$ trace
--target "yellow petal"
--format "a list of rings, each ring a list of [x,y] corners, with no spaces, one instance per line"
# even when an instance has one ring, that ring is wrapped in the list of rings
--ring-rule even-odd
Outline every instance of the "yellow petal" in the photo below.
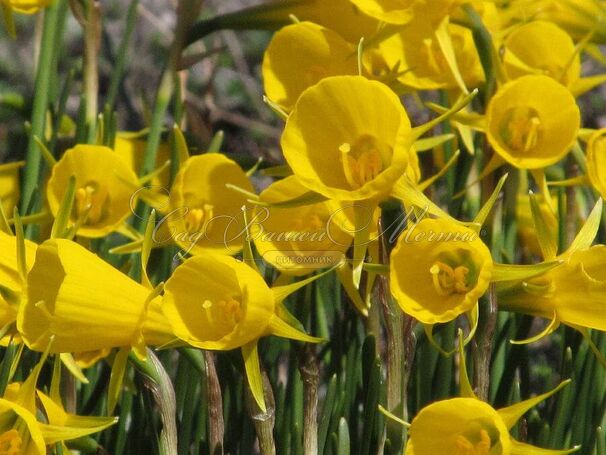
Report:
[[[571,380],[566,380],[561,383],[555,388],[548,392],[535,397],[510,406],[502,408],[497,411],[506,425],[508,429],[511,429],[524,414],[530,409],[559,391],[571,382]]]
[[[492,273],[493,265],[490,252],[481,240],[476,232],[454,221],[438,219],[424,218],[418,222],[411,224],[407,230],[403,232],[391,254],[390,267],[391,291],[403,310],[425,324],[431,324],[447,322],[472,309],[481,295],[487,290]]]
[[[303,91],[328,76],[347,75],[357,75],[357,65],[355,55],[356,48],[336,33],[331,30],[310,22],[301,22],[283,28],[274,35],[264,54],[262,70],[265,92],[270,99],[288,111],[290,111]]]
[[[545,449],[517,441],[512,439],[511,444],[511,455],[563,455],[570,454],[576,452],[580,450],[581,446],[577,446],[571,449],[563,450]]]
[[[266,412],[266,408],[264,396],[263,378],[261,372],[257,347],[257,341],[242,346],[242,353],[244,360],[246,373],[251,392],[255,400],[262,412]]]

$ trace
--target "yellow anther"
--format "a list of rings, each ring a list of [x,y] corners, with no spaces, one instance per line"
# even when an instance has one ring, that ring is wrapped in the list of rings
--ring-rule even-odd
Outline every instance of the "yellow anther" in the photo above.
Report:
[[[22,440],[19,434],[15,429],[10,429],[12,430],[7,431],[0,435],[0,455],[19,455],[22,453],[21,448],[22,444]]]
[[[500,134],[505,144],[511,149],[515,151],[526,152],[532,151],[536,146],[539,140],[541,132],[541,121],[538,115],[533,109],[525,107],[517,107],[511,109],[506,115],[501,125]]]
[[[353,189],[358,189],[368,182],[374,179],[380,174],[383,169],[383,160],[381,146],[380,142],[374,137],[367,135],[362,135],[353,145],[349,143],[344,143],[339,147],[342,157],[342,163],[345,176],[347,181]]]
[[[189,209],[185,217],[185,224],[187,232],[194,233],[200,232],[204,231],[207,223],[213,218],[214,214],[214,207],[209,204],[203,204],[202,208],[197,208]]]
[[[211,308],[213,304],[212,301],[208,300],[205,300],[202,305],[204,309],[209,309]]]
[[[85,219],[84,224],[89,225],[97,224],[99,222],[103,219],[107,211],[107,207],[109,202],[107,192],[101,191],[93,184],[88,184],[77,189],[75,193],[75,206],[76,218],[81,221]]]
[[[469,272],[468,268],[464,266],[458,266],[453,269],[451,266],[442,262],[438,261],[431,266],[430,271],[436,292],[441,296],[447,296],[456,293],[467,293],[470,289],[467,283],[467,276]]]
[[[531,150],[535,147],[538,140],[538,136],[540,124],[540,120],[536,117],[532,117],[530,120],[530,128],[526,138],[525,146],[524,147],[524,151],[527,152]]]

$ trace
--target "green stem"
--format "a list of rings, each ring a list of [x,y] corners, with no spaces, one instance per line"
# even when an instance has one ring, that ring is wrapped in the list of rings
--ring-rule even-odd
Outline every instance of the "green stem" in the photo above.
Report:
[[[152,351],[147,349],[147,358],[144,362],[131,352],[130,359],[143,374],[144,382],[146,386],[151,392],[161,417],[162,425],[162,430],[159,437],[160,448],[160,455],[172,455],[177,453],[176,401],[174,389],[171,381],[161,362]]]
[[[140,175],[145,175],[150,173],[155,167],[158,145],[159,147],[165,117],[177,80],[177,74],[185,37],[197,15],[201,5],[201,0],[183,0],[178,3],[177,16],[177,23],[173,42],[169,51],[168,64],[162,76],[155,103],[142,166],[140,171]]]
[[[40,52],[37,67],[31,123],[31,128],[26,155],[26,164],[23,177],[20,209],[22,214],[26,214],[31,205],[32,198],[37,187],[41,168],[41,156],[35,138],[43,139],[45,135],[46,114],[48,107],[52,82],[55,78],[56,64],[55,54],[57,50],[56,45],[56,34],[60,27],[62,16],[61,11],[64,10],[65,0],[58,0],[45,10]]]
[[[276,455],[276,449],[274,435],[273,435],[275,423],[275,400],[269,379],[265,371],[262,371],[263,380],[264,396],[266,407],[266,411],[261,410],[253,397],[249,387],[246,387],[246,403],[249,414],[253,422],[258,438],[260,451],[261,455]]]
[[[128,9],[126,20],[125,30],[117,53],[115,62],[111,77],[106,103],[106,109],[110,111],[114,110],[116,99],[124,72],[128,46],[130,42],[136,21],[137,15],[137,8],[139,4],[139,0],[132,0]]]

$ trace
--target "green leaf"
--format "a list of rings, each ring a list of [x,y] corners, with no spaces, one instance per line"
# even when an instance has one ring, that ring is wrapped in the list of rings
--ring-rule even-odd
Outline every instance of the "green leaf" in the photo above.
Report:
[[[338,430],[337,455],[350,455],[351,451],[350,446],[350,438],[348,425],[346,419],[342,416],[339,421]]]
[[[12,8],[8,4],[1,2],[2,11],[7,32],[11,38],[16,39],[16,32]]]
[[[225,135],[223,130],[218,130],[214,135],[209,144],[207,152],[211,153],[215,152],[217,153],[221,151],[223,144]]]

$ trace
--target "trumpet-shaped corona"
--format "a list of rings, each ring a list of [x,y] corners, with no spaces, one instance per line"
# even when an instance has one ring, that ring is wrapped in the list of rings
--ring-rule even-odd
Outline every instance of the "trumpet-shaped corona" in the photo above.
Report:
[[[555,24],[544,21],[534,21],[522,25],[512,30],[504,42],[504,49],[503,66],[508,78],[512,79],[531,74],[542,74],[550,77],[570,88],[579,79],[581,70],[580,57],[570,36]],[[532,42],[532,46],[527,45]]]
[[[147,345],[161,345],[173,338],[170,328],[161,313],[159,297],[149,302],[151,291],[133,280],[78,244],[69,240],[57,239],[46,241],[38,247],[34,264],[27,278],[27,299],[18,310],[17,327],[28,347],[34,350],[45,351],[51,343],[51,353],[75,353],[130,346],[137,348]]]
[[[521,77],[504,85],[495,95],[489,103],[486,116],[488,140],[496,152],[505,160],[517,168],[534,169],[548,166],[562,159],[568,152],[574,143],[580,127],[580,111],[572,94],[564,86],[545,75],[531,75]]]
[[[71,176],[75,176],[75,197],[71,220],[74,224],[79,223],[78,235],[95,238],[104,236],[118,229],[130,214],[139,186],[135,173],[120,156],[107,147],[88,145],[78,145],[66,152],[53,168],[47,187],[47,198],[52,215],[57,215]]]
[[[189,158],[182,166],[175,178],[170,194],[169,211],[160,223],[168,226],[172,240],[190,254],[201,254],[211,252],[226,254],[235,254],[241,250],[245,236],[245,228],[242,208],[247,202],[246,196],[232,189],[227,188],[225,184],[231,184],[251,193],[255,191],[245,173],[234,161],[219,153],[208,153]],[[161,241],[167,239],[155,239]]]
[[[397,96],[383,84],[357,76],[337,76],[324,79],[316,85],[306,90],[301,96],[288,120],[281,141],[285,157],[297,177],[304,186],[329,198],[339,200],[358,200],[381,199],[388,194],[397,180],[405,173],[417,181],[420,174],[417,155],[412,149],[412,132],[409,119]]]
[[[206,255],[192,257],[177,268],[165,286],[165,293],[162,308],[173,329],[176,336],[189,344],[203,349],[220,350],[228,350],[240,347],[267,334],[268,328],[275,311],[274,299],[270,289],[259,274],[248,265],[228,256],[218,256]]]
[[[391,277],[391,291],[403,311],[424,323],[429,324],[448,322],[463,313],[471,310],[479,298],[486,290],[490,281],[493,265],[489,250],[474,231],[460,224],[446,220],[425,218],[404,231],[391,255],[390,263]]]

